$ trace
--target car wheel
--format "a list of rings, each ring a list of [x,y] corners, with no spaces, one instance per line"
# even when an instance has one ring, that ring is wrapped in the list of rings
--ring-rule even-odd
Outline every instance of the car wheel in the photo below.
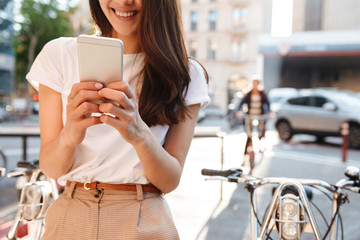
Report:
[[[360,126],[358,125],[350,125],[349,131],[348,142],[348,147],[351,148],[360,148]]]
[[[278,132],[280,139],[284,141],[289,141],[292,137],[292,130],[290,125],[287,121],[283,120],[281,121],[280,121],[276,124],[276,128]]]

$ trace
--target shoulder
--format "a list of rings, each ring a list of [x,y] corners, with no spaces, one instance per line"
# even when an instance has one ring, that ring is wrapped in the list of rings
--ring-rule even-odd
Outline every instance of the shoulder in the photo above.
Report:
[[[73,37],[59,37],[61,38],[57,38],[50,41],[45,45],[53,47],[60,46],[67,46],[76,44],[77,38]]]
[[[44,51],[48,53],[58,54],[60,50],[61,51],[69,51],[71,52],[75,50],[76,46],[76,38],[74,37],[62,37],[51,40],[44,45],[43,50]]]
[[[189,74],[192,82],[193,81],[199,79],[203,80],[203,81],[207,82],[207,74],[205,68],[196,60],[192,58],[189,58]]]
[[[263,97],[267,97],[267,95],[265,91],[260,91],[261,96]]]
[[[207,75],[206,71],[199,62],[194,59],[189,58],[189,68],[190,82],[187,89],[183,94],[186,94],[185,99],[186,105],[191,105],[200,103],[200,107],[202,108],[206,106],[207,106],[210,101],[210,99],[208,93]]]

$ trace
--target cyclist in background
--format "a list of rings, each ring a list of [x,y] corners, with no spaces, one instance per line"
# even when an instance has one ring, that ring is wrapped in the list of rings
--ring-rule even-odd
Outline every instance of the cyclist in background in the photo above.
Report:
[[[266,94],[263,90],[263,87],[261,83],[261,78],[255,74],[251,78],[252,88],[247,92],[244,97],[240,103],[236,113],[236,118],[242,118],[244,113],[248,114],[250,118],[254,116],[258,116],[267,115],[270,113],[270,104],[268,98]],[[265,126],[267,120],[263,118],[259,120],[258,128],[259,138],[260,139],[264,138],[266,129]],[[251,120],[250,123],[250,130],[253,128]],[[246,152],[247,145],[245,149]]]

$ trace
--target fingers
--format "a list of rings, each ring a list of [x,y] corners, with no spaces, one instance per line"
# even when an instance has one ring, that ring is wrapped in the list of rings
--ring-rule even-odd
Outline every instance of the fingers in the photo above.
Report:
[[[69,117],[73,120],[82,119],[87,115],[91,115],[89,114],[99,112],[99,105],[94,103],[88,102],[84,102],[79,105],[79,106],[75,108],[70,104],[67,105],[67,110],[69,114]]]
[[[80,90],[76,96],[69,100],[69,104],[73,106],[75,108],[79,107],[82,103],[87,102],[95,101],[98,100],[102,100],[104,101],[105,99],[99,95],[98,91],[88,90]]]
[[[135,98],[135,95],[132,90],[128,83],[124,81],[116,81],[118,82],[113,82],[106,86],[108,87],[105,88],[108,88],[124,92],[127,97],[130,98]]]
[[[124,122],[130,122],[133,118],[134,113],[135,115],[135,111],[129,111],[117,106],[112,103],[108,102],[108,103],[101,104],[99,107],[99,111],[103,113],[107,113],[111,114],[115,116],[115,118],[122,120]]]
[[[75,83],[72,87],[71,91],[68,98],[71,99],[72,99],[82,90],[88,90],[97,91],[103,88],[103,84],[97,82],[89,81],[87,82],[83,82]]]
[[[68,112],[76,111],[79,106],[84,103],[90,101],[100,100],[104,100],[104,98],[99,95],[98,92],[102,87],[103,89],[103,84],[95,82],[80,82],[73,85],[70,93],[68,99],[68,104],[67,108]],[[85,108],[89,108],[89,106],[85,104]]]
[[[135,108],[134,104],[134,99],[131,99],[122,91],[117,90],[108,88],[105,88],[99,91],[99,95],[104,98],[111,100],[116,103],[113,104],[119,105],[121,108],[129,110],[134,110]]]

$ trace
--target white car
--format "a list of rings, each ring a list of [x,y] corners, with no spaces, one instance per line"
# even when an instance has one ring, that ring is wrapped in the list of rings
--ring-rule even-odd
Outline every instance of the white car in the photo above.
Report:
[[[268,93],[268,99],[270,103],[270,110],[275,113],[278,111],[281,100],[288,97],[295,96],[298,94],[298,90],[294,88],[272,88],[274,89],[270,89]]]
[[[349,125],[348,146],[352,148],[360,148],[360,112],[359,108],[360,104],[360,99],[353,96],[353,95],[337,90],[313,89],[305,89],[299,91],[298,95],[284,99],[280,105],[276,115],[275,125],[281,139],[285,141],[289,141],[293,135],[301,133],[306,134],[311,134],[316,136],[318,141],[322,142],[326,136],[341,136],[341,129],[342,123],[347,122]]]

